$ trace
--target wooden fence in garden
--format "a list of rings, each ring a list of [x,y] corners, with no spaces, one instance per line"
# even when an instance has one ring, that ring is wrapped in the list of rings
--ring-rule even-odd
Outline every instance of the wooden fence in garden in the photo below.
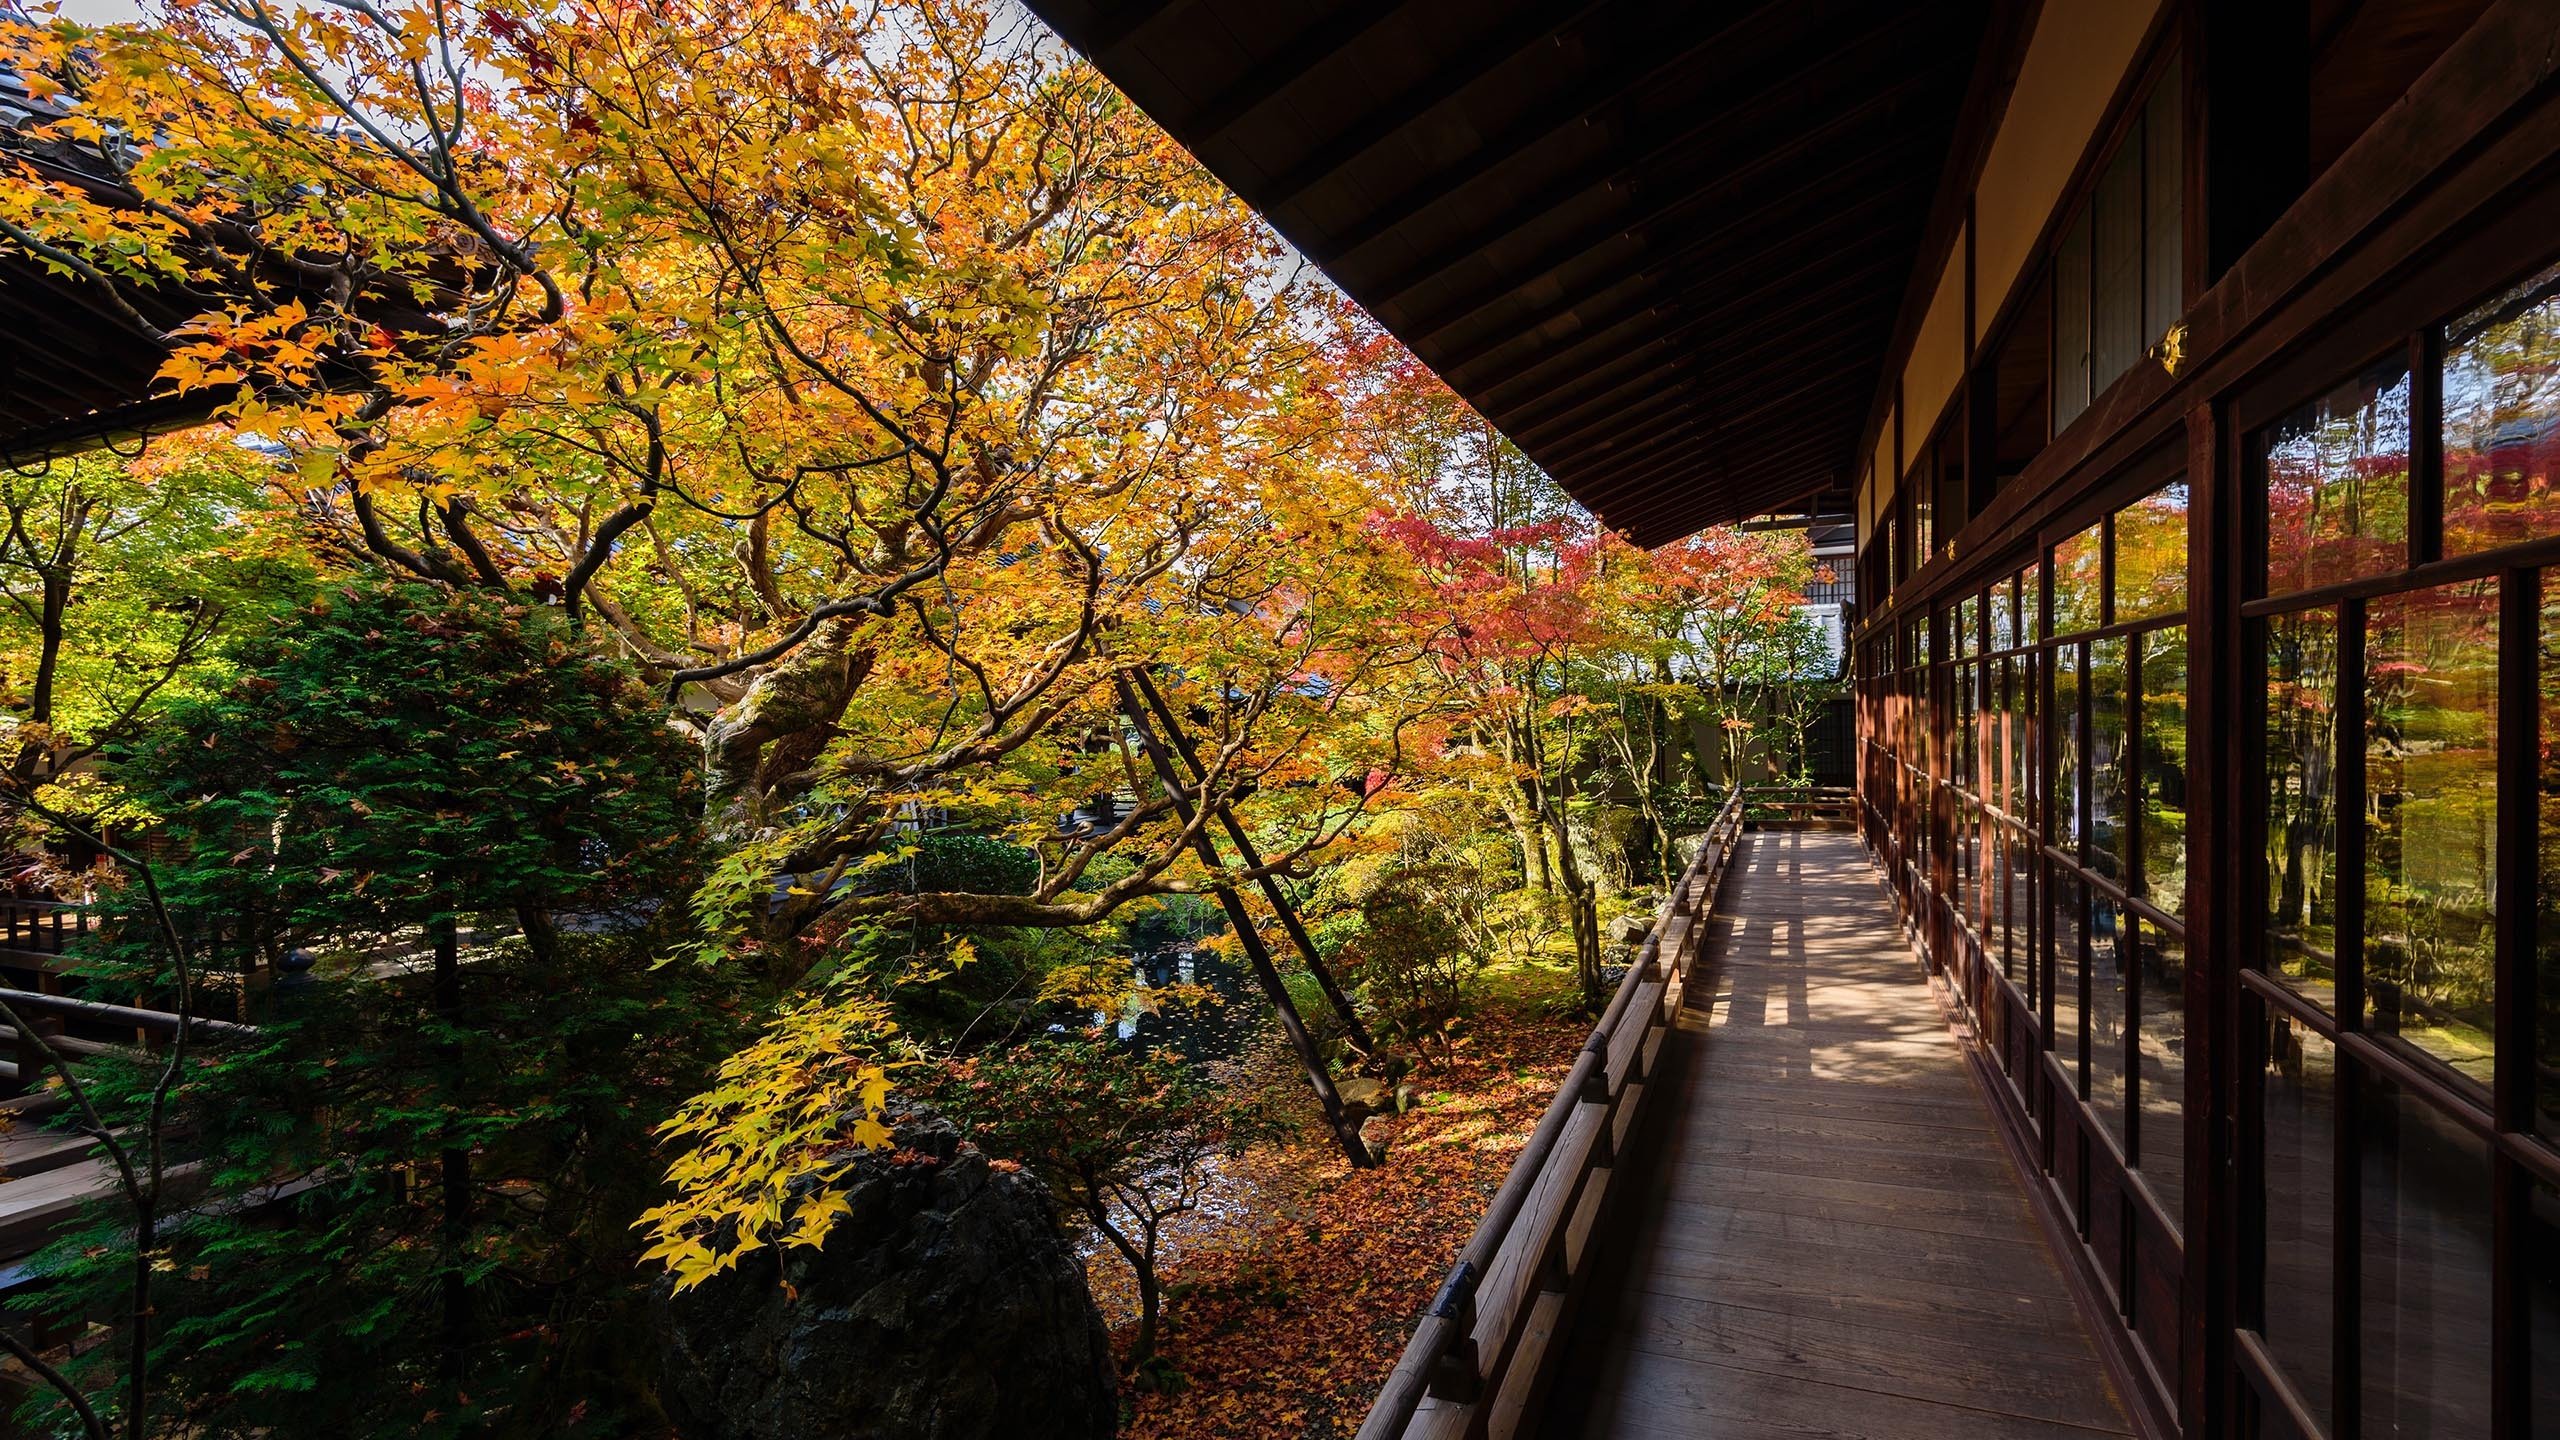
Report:
[[[1661,1047],[1675,1016],[1733,847],[1745,824],[1746,794],[1730,793],[1561,1086],[1421,1321],[1358,1432],[1359,1440],[1440,1440],[1516,1434],[1536,1403],[1562,1349],[1564,1315],[1593,1266],[1599,1229],[1620,1153],[1639,1117]]]

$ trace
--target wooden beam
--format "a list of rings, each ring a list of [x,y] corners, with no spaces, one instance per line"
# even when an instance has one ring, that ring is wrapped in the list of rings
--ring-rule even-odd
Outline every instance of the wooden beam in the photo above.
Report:
[[[1504,289],[1486,303],[1442,321],[1407,327],[1413,349],[1432,358],[1442,374],[1453,374],[1509,344],[1633,284],[1653,285],[1671,276],[1697,273],[1702,257],[1720,254],[1718,247],[1738,239],[1756,242],[1742,253],[1757,255],[1795,246],[1798,231],[1843,226],[1871,227],[1879,214],[1898,210],[1902,197],[1873,183],[1876,174],[1898,169],[1899,157],[1881,150],[1849,166],[1811,176],[1806,184],[1784,197],[1785,211],[1772,222],[1761,214],[1732,219],[1675,248],[1602,273],[1525,314],[1507,317],[1504,328],[1465,346],[1439,347],[1435,338],[1519,294],[1516,290]],[[1798,207],[1811,209],[1820,217],[1801,227],[1792,223]]]
[[[1599,123],[1600,116],[1706,53],[1753,42],[1752,31],[1773,21],[1795,21],[1812,13],[1812,7],[1780,0],[1747,12],[1741,19],[1685,41],[1667,41],[1667,47],[1632,77],[1608,70],[1551,105],[1535,108],[1507,131],[1489,139],[1466,159],[1434,173],[1427,182],[1401,191],[1392,206],[1373,214],[1332,242],[1335,257],[1349,257],[1561,136]]]
[[[1612,0],[1577,0],[1561,6],[1532,5],[1517,14],[1509,23],[1443,63],[1420,86],[1392,100],[1380,113],[1360,117],[1349,129],[1291,167],[1272,185],[1259,209],[1274,217],[1300,203],[1318,186],[1398,132],[1443,105],[1491,71],[1549,43]]]
[[[1182,138],[1186,146],[1197,152],[1314,70],[1326,64],[1405,11],[1407,0],[1350,0],[1298,34],[1274,54],[1258,62],[1248,74],[1220,90],[1182,123],[1165,127]]]
[[[1695,339],[1714,346],[1729,336],[1744,336],[1764,347],[1770,339],[1804,334],[1804,325],[1783,332],[1770,327],[1808,317],[1872,310],[1889,285],[1889,275],[1902,267],[1898,255],[1870,252],[1864,263],[1847,273],[1822,277],[1841,263],[1841,257],[1815,246],[1802,264],[1778,275],[1755,279],[1750,289],[1708,311],[1683,314],[1681,301],[1716,287],[1701,285],[1629,315],[1607,329],[1591,331],[1567,346],[1499,378],[1470,378],[1467,388],[1485,408],[1503,408],[1502,392],[1530,383],[1554,367],[1590,360],[1582,351],[1607,340],[1631,350],[1655,343],[1679,344]],[[1632,337],[1619,333],[1632,326],[1640,332]],[[1838,365],[1836,354],[1825,354],[1826,363]]]
[[[1592,251],[1613,236],[1640,233],[1766,173],[1792,173],[1831,146],[1855,154],[1870,148],[1859,134],[1866,126],[1902,107],[1934,84],[1934,76],[1904,71],[1900,81],[1883,84],[1815,125],[1738,163],[1714,167],[1702,174],[1648,175],[1625,188],[1633,192],[1658,194],[1657,202],[1633,214],[1612,214],[1595,220],[1544,251],[1524,273],[1541,275]],[[1372,311],[1394,311],[1405,298],[1481,255],[1493,244],[1553,214],[1567,200],[1592,190],[1590,183],[1573,183],[1546,191],[1471,232],[1468,248],[1428,256],[1394,277],[1358,287]]]

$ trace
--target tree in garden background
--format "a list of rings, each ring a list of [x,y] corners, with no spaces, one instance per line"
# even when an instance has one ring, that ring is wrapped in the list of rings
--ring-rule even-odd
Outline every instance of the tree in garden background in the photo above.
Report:
[[[1231,1089],[1200,1069],[1165,1053],[1134,1052],[1097,1033],[1042,1037],[960,1062],[939,1080],[934,1092],[991,1154],[1025,1165],[1047,1185],[1057,1204],[1089,1226],[1132,1269],[1141,1307],[1128,1364],[1142,1373],[1153,1355],[1164,1303],[1158,1267],[1168,1224],[1201,1206],[1213,1177],[1213,1166],[1276,1134],[1277,1119],[1264,1099],[1250,1089]],[[1025,1105],[1024,1096],[1045,1096],[1043,1103]]]
[[[701,1076],[726,1027],[698,986],[651,973],[691,866],[698,801],[691,756],[623,662],[595,653],[555,608],[358,580],[325,587],[291,626],[241,638],[230,650],[238,675],[219,695],[173,704],[165,727],[113,758],[112,775],[182,857],[162,867],[169,906],[200,933],[221,925],[261,949],[316,951],[322,978],[276,1000],[254,1040],[218,1049],[180,1078],[173,1103],[211,1157],[207,1197],[168,1223],[166,1262],[184,1277],[166,1286],[154,1348],[166,1403],[203,1434],[554,1433],[564,1408],[545,1398],[560,1366],[622,1366],[596,1331],[599,1276],[628,1281],[631,1224],[656,1177],[648,1131]],[[76,1306],[100,1278],[92,1259],[121,1221],[110,1210],[42,1262],[68,1282],[53,1303]]]
[[[218,638],[227,629],[254,628],[301,601],[313,568],[271,492],[266,458],[232,446],[181,437],[131,459],[102,452],[31,467],[0,467],[0,652],[0,713],[5,713],[9,775],[18,786],[40,786],[75,773],[105,746],[149,721],[159,705],[201,691],[208,673],[218,673]]]

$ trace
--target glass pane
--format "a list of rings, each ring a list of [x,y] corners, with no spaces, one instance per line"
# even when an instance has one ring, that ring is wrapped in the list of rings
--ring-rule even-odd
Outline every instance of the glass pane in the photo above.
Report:
[[[2527,1209],[2524,1267],[2530,1346],[2532,1433],[2543,1440],[2560,1435],[2560,1192],[2540,1183],[2532,1185]]]
[[[2081,950],[2086,919],[2083,906],[2083,883],[2057,866],[2052,876],[2048,931],[2050,937],[2048,973],[2052,983],[2053,1049],[2076,1093],[2079,1087]]]
[[[1979,606],[1974,597],[1968,596],[1958,602],[1954,611],[1955,631],[1950,653],[1957,658],[1980,654],[1977,629]]]
[[[2017,644],[2016,599],[2016,586],[2014,577],[2004,579],[1991,589],[1988,604],[1989,626],[1989,649],[1995,652],[2014,648]]]
[[[1959,432],[1951,426],[1940,441],[1936,468],[1938,540],[1942,547],[1950,544],[1971,516]]]
[[[2020,822],[2032,826],[2041,812],[2041,796],[2032,789],[2030,779],[2039,678],[2043,661],[2039,654],[2031,652],[2017,658],[2014,697],[2016,720],[2012,730],[2012,746],[2010,754],[2011,792],[2015,806],[2013,813]]]
[[[2334,1007],[2337,864],[2336,765],[2337,612],[2325,609],[2276,618],[2267,622],[2267,692],[2264,739],[2267,803],[2265,851],[2267,907],[2266,964],[2323,1007]]]
[[[2002,974],[2014,976],[2014,953],[2011,946],[2013,913],[2011,905],[2013,879],[2009,872],[2011,854],[2006,827],[1994,820],[1986,832],[1985,883],[1991,920],[1985,935],[1986,953]]]
[[[2139,1071],[2137,1089],[2141,1125],[2136,1162],[2175,1225],[2181,1223],[2184,1172],[2185,1012],[2185,943],[2146,922],[2139,927],[2140,967],[2137,1028]]]
[[[2047,638],[2044,619],[2041,564],[2032,564],[2021,572],[2019,581],[2021,593],[2021,644],[2033,644]]]
[[[2062,240],[2055,257],[2055,349],[2053,363],[2053,424],[2057,435],[2086,409],[2091,397],[2089,292],[2090,288],[2091,237],[2090,210],[2085,206]]]
[[[2279,594],[2399,569],[2406,563],[2410,383],[2405,361],[2394,357],[2260,433],[2257,442],[2266,480],[2267,594]]]
[[[2031,1003],[2036,1003],[2038,992],[2034,973],[2032,943],[2032,854],[2029,840],[2012,831],[2007,838],[2010,929],[2008,942],[2011,959],[2008,975],[2023,984]]]
[[[2539,865],[2535,901],[2535,936],[2540,981],[2536,1021],[2538,1056],[2537,1127],[2545,1137],[2560,1139],[2560,575],[2546,570],[2541,576],[2542,594],[2538,642],[2539,742],[2537,753]],[[2560,1415],[2554,1415],[2554,1433],[2560,1433]]]
[[[2284,1017],[2269,1017],[2266,1063],[2262,1074],[2264,1253],[2261,1332],[2269,1351],[2316,1418],[2326,1427],[2333,1412],[2336,1177],[2335,1144],[2337,1068],[2334,1047],[2318,1034]]]
[[[2091,795],[2089,849],[2090,866],[2102,877],[2122,883],[2126,878],[2124,859],[2130,756],[2125,742],[2127,641],[2120,636],[2090,643],[2090,706],[2087,759]]]
[[[2142,124],[2144,160],[2144,335],[2146,342],[2156,342],[2176,323],[2183,310],[2182,198],[2183,182],[2181,108],[2183,89],[2179,61],[2171,59],[2146,103]]]
[[[2491,579],[2385,597],[2372,603],[2367,629],[2366,888],[2363,962],[2370,1029],[2401,1038],[2484,1087],[2490,1083],[2494,995],[2492,909],[2496,824],[2497,586]]]
[[[2360,1364],[2364,1435],[2374,1437],[2485,1437],[2490,1433],[2492,1256],[2490,1167],[2486,1146],[2416,1097],[2380,1077],[2369,1077],[2363,1088]]]
[[[2081,816],[2080,795],[2081,784],[2080,685],[2083,645],[2067,645],[2051,653],[2054,666],[2052,722],[2048,731],[2053,780],[2046,794],[2052,821],[2047,832],[2055,845],[2074,854],[2079,853]]]
[[[2103,622],[2101,612],[2102,584],[2101,526],[2094,524],[2086,530],[2056,545],[2053,559],[2053,634],[2064,635],[2099,627]]]
[[[2186,607],[2188,490],[2184,481],[2177,481],[2115,514],[2112,624],[2184,613]]]
[[[2187,743],[2185,626],[2174,626],[2141,635],[2140,740],[2141,808],[2139,821],[2142,895],[2170,915],[2183,917],[2186,880],[2186,829],[2185,800]]]
[[[2138,136],[2120,149],[2100,178],[2094,201],[2092,360],[2093,395],[2102,392],[2139,360],[2146,338],[2142,332],[2142,157]]]
[[[2120,904],[2092,890],[2089,960],[2090,1101],[2101,1123],[2120,1146],[2128,1145],[2125,1033],[2128,1016],[2126,959],[2130,946],[2127,914]]]
[[[1952,899],[1954,913],[1961,917],[1974,918],[1978,904],[1977,865],[1978,852],[1979,814],[1972,801],[1959,798],[1954,805],[1955,831],[1951,870],[1955,877],[1956,892]]]
[[[2485,305],[2448,328],[2443,369],[2444,550],[2447,555],[2469,554],[2560,532],[2560,362],[2560,268],[2554,268]]]

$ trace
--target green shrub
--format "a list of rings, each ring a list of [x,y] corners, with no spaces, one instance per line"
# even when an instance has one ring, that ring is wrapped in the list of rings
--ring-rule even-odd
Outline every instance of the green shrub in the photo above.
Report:
[[[1470,867],[1425,864],[1392,872],[1362,899],[1363,929],[1345,953],[1378,1018],[1379,1027],[1392,1039],[1445,1043],[1462,1011],[1466,987],[1484,963],[1470,939],[1480,928],[1484,899],[1476,873]]]

